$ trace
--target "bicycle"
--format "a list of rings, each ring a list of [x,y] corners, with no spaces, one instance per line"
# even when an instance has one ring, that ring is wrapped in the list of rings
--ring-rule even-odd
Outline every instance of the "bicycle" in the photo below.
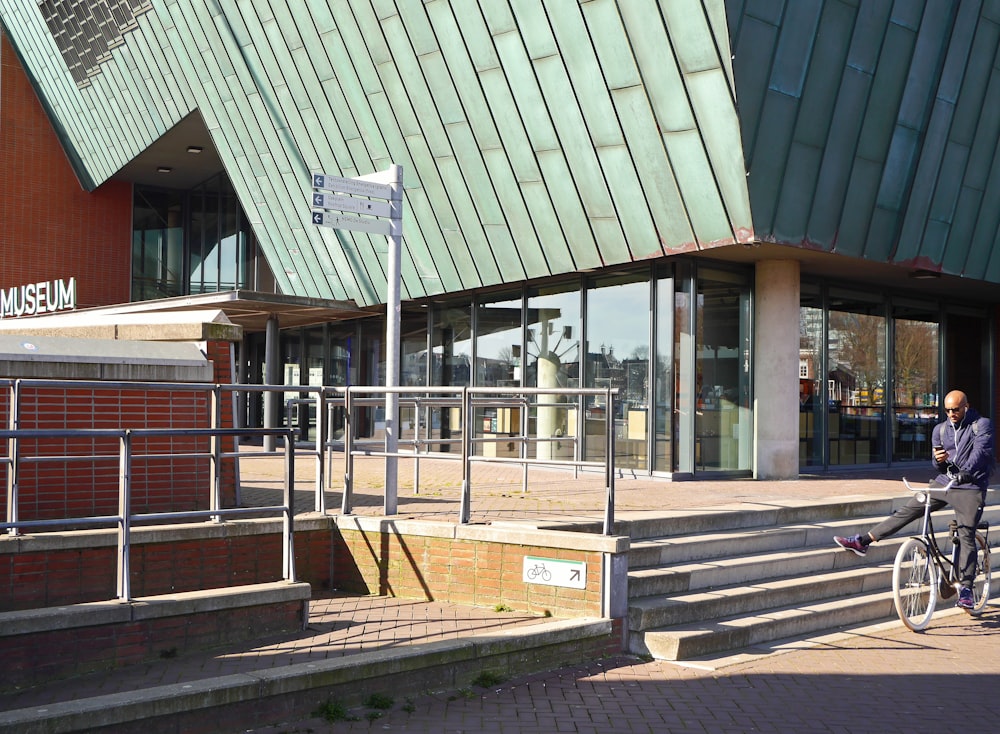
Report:
[[[901,621],[912,631],[921,631],[927,626],[936,608],[938,596],[946,600],[958,592],[960,584],[957,576],[959,547],[956,521],[952,520],[949,527],[952,549],[950,559],[939,547],[930,518],[932,493],[949,491],[955,480],[940,488],[914,487],[904,478],[904,484],[924,506],[923,524],[920,535],[911,537],[904,541],[897,552],[893,567],[892,586],[895,609]],[[974,606],[966,611],[975,617],[981,614],[990,596],[991,569],[988,539],[989,522],[982,521],[977,525],[976,542],[978,547],[975,578],[973,586]]]

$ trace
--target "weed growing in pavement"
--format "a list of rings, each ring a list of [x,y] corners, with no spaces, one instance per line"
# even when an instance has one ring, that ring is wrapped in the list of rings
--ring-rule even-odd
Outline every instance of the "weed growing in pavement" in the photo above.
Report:
[[[416,709],[415,705],[411,699],[407,697],[405,704],[401,707],[403,711],[409,713],[413,713]]]
[[[494,611],[498,613],[506,612],[510,612],[514,611],[512,607],[503,603],[499,603],[494,606]]]
[[[474,697],[475,693],[469,688],[460,688],[456,693],[449,696],[448,699],[450,702],[456,700],[461,697],[461,698],[470,699]]]
[[[394,702],[393,698],[384,694],[375,693],[372,694],[365,700],[364,705],[369,708],[387,710],[391,708]]]
[[[482,671],[472,682],[473,685],[483,688],[490,688],[506,680],[506,677],[500,674],[489,671]]]
[[[350,714],[345,706],[339,701],[328,700],[325,704],[323,704],[313,712],[313,715],[332,723],[340,721],[355,721],[359,720],[357,716]]]

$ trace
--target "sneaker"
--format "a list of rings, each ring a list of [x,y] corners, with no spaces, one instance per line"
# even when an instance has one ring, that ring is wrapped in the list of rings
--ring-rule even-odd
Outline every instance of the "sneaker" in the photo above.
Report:
[[[964,587],[960,590],[957,605],[958,606],[964,609],[971,609],[975,606],[975,602],[972,589],[967,587]]]
[[[848,537],[834,536],[834,542],[841,547],[854,553],[859,556],[864,556],[867,552],[867,546],[862,544],[860,534]]]

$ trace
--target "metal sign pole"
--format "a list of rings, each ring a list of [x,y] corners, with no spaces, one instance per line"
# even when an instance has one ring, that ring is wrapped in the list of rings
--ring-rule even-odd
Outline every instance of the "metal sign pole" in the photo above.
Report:
[[[313,190],[311,222],[316,225],[389,236],[386,308],[386,365],[385,384],[387,388],[385,403],[385,477],[384,510],[386,515],[396,515],[398,503],[398,419],[399,394],[391,389],[399,386],[400,336],[400,311],[403,181],[402,166],[394,164],[387,170],[355,178],[346,178],[319,173],[312,175]],[[367,215],[375,218],[330,212],[329,209]],[[332,195],[323,191],[340,192]]]
[[[388,261],[386,331],[386,387],[390,389],[386,396],[385,410],[386,452],[384,505],[385,516],[397,514],[398,484],[398,430],[399,395],[390,388],[399,387],[400,317],[401,313],[400,294],[401,276],[400,261],[401,257],[403,173],[402,166],[394,164],[389,168],[392,191]]]

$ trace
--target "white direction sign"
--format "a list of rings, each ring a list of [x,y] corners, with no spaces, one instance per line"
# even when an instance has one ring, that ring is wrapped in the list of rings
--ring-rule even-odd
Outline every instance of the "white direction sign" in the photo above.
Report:
[[[391,230],[391,222],[387,220],[375,219],[370,219],[322,211],[312,211],[312,223],[316,225],[330,227],[338,229],[344,229],[388,236]]]
[[[523,560],[523,571],[522,580],[526,583],[531,583],[580,589],[586,589],[586,563],[581,561],[569,561],[565,560],[525,556]]]
[[[334,194],[314,192],[312,196],[312,206],[317,208],[330,209],[384,217],[392,217],[392,208],[390,202],[356,198],[348,196],[341,196]]]
[[[392,185],[357,179],[321,174],[312,174],[313,188],[326,190],[355,195],[368,196],[388,200],[392,198]]]

